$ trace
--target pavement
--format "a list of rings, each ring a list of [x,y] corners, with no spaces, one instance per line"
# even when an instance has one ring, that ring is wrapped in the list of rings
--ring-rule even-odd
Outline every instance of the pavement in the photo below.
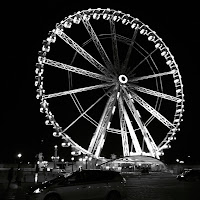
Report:
[[[127,179],[127,185],[126,189],[127,193],[127,200],[192,200],[199,200],[200,198],[200,182],[181,182],[177,180],[176,179],[176,178],[172,176],[173,177],[145,177],[131,178]]]
[[[185,182],[176,180],[175,176],[167,174],[154,175],[150,174],[146,175],[141,175],[125,174],[127,181],[126,188],[127,196],[127,200],[184,200],[200,200],[200,182]],[[26,191],[29,186],[34,185],[34,182],[22,182],[21,186],[17,186],[14,182],[8,190],[7,187],[8,182],[3,182],[5,183],[0,183],[0,200],[8,200],[12,199],[19,200],[25,200],[25,195]]]
[[[28,184],[27,183],[23,183],[21,184],[23,185],[19,186],[18,187],[16,183],[11,183],[10,188],[7,188],[7,184],[2,184],[1,182],[0,187],[0,199],[3,200],[23,200],[27,199],[25,197],[26,189],[28,188]],[[30,185],[32,184],[34,183],[30,183]]]

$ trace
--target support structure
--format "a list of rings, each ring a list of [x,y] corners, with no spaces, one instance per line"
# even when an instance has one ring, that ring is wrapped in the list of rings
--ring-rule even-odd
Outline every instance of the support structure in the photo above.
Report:
[[[130,155],[128,138],[127,133],[127,128],[125,119],[124,114],[124,108],[123,101],[121,96],[120,95],[118,100],[119,114],[120,123],[121,131],[121,136],[122,140],[123,154],[124,156],[128,156]]]
[[[124,93],[124,97],[125,101],[137,123],[139,127],[144,139],[151,156],[158,158],[159,158],[159,155],[158,148],[154,141],[145,125],[143,123],[140,117],[139,112],[135,107],[133,102],[132,96],[131,94],[127,92],[125,88],[123,88]],[[132,141],[133,143],[134,145],[134,141]],[[142,150],[141,153],[142,155]]]
[[[114,89],[108,100],[103,113],[99,122],[98,127],[97,127],[95,132],[93,136],[89,146],[88,151],[92,153],[97,157],[99,157],[100,154],[103,147],[105,141],[107,128],[110,121],[112,115],[112,111],[114,106],[116,102],[119,85],[117,85]]]

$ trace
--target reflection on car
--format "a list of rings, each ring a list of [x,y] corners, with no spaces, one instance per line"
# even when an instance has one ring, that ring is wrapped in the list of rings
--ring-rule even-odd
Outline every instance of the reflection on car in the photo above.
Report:
[[[121,176],[119,172],[112,171],[92,170],[84,170],[80,171],[77,171],[67,175],[61,175],[56,178],[36,186],[31,187],[27,195],[27,200],[63,200],[68,199],[66,200],[95,199],[116,200],[120,200],[126,197],[125,189],[126,179]]]
[[[178,180],[183,181],[181,180],[188,181],[200,181],[200,169],[185,169],[183,172],[176,177]]]

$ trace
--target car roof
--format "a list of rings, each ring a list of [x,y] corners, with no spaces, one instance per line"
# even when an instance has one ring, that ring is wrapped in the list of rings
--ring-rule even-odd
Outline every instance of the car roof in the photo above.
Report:
[[[90,170],[92,169],[88,170],[90,169],[85,169],[80,171],[84,172],[88,173],[87,172],[91,173],[95,172],[93,173],[99,173],[112,174],[121,174],[119,172],[110,170],[104,170],[94,169]]]
[[[114,173],[119,173],[119,172],[112,170],[108,170],[94,169],[84,169],[80,171],[99,171],[109,173],[109,172]]]

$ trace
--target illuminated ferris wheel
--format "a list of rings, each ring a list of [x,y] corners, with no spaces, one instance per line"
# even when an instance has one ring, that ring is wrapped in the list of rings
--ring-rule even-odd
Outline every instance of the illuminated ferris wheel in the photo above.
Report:
[[[99,8],[80,11],[63,19],[60,23],[57,23],[55,29],[49,32],[47,39],[43,41],[42,51],[39,51],[38,61],[36,65],[36,78],[35,85],[37,88],[37,97],[40,101],[40,111],[46,115],[46,125],[52,125],[54,130],[53,135],[56,137],[60,137],[66,142],[62,145],[71,145],[75,151],[79,152],[99,158],[106,142],[109,138],[108,135],[113,134],[117,135],[120,139],[123,156],[138,155],[148,155],[159,159],[162,154],[164,149],[170,148],[170,142],[176,138],[175,135],[182,119],[184,98],[182,81],[178,66],[175,61],[173,56],[166,45],[157,34],[140,20],[122,12],[111,9],[103,9]],[[80,129],[78,135],[73,134],[73,126]],[[87,133],[81,133],[85,126],[88,126]],[[84,123],[78,124],[80,120],[84,120]],[[81,141],[89,141],[82,145]]]

